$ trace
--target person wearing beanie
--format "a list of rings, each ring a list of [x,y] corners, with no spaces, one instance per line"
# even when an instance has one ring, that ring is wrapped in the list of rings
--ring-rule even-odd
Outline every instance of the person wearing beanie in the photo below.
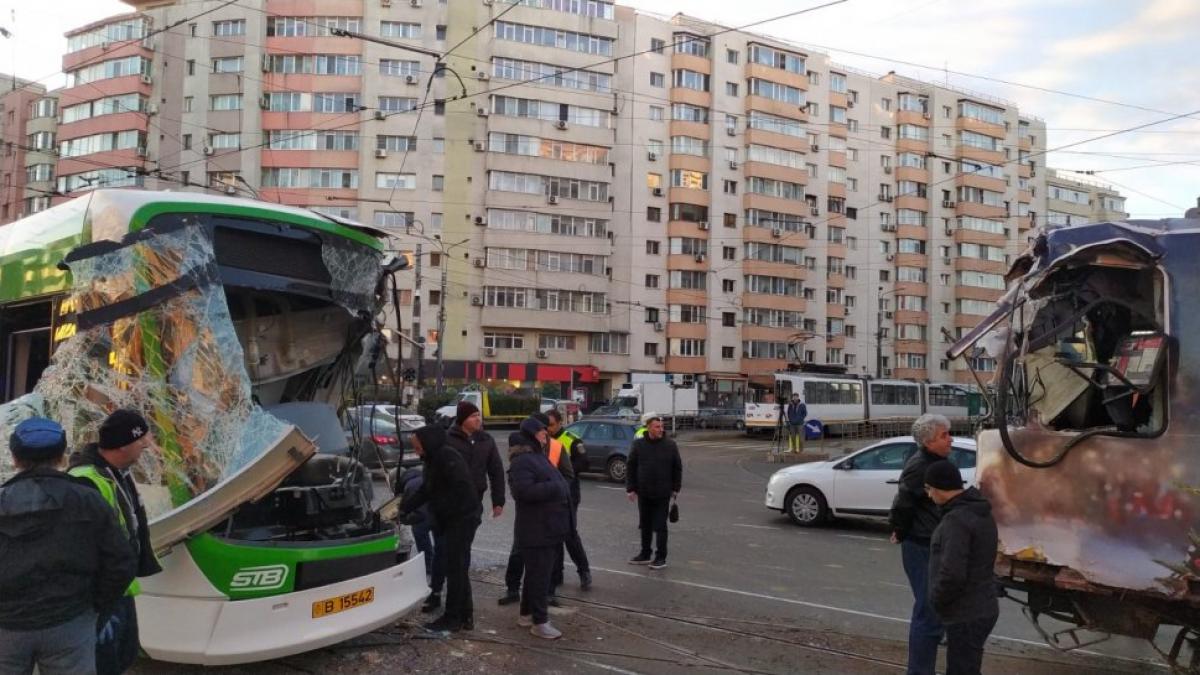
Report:
[[[416,430],[413,437],[413,449],[423,461],[423,481],[414,494],[401,502],[401,518],[406,519],[427,503],[433,516],[434,535],[441,540],[434,545],[442,549],[447,593],[444,611],[441,617],[425,625],[426,629],[436,632],[470,630],[474,628],[472,591],[469,574],[471,548],[476,531],[481,521],[481,505],[465,459],[456,451],[448,447],[446,433],[440,425],[429,425]]]
[[[514,542],[520,566],[524,572],[518,626],[529,627],[532,635],[546,639],[555,639],[563,635],[549,623],[548,603],[555,552],[560,547],[572,528],[569,484],[561,472],[552,466],[546,452],[548,438],[545,424],[534,416],[521,422],[519,431],[509,437],[509,486],[516,508]],[[514,559],[510,555],[510,569]]]
[[[666,436],[662,417],[655,416],[646,422],[646,435],[633,441],[626,464],[626,491],[629,500],[637,503],[639,515],[640,543],[639,553],[627,562],[636,565],[648,565],[651,570],[663,569],[667,566],[668,520],[671,507],[681,489],[683,471],[681,456],[675,441]],[[652,541],[655,546],[652,559]]]
[[[999,609],[993,567],[998,547],[997,527],[988,500],[974,487],[965,488],[959,469],[948,460],[940,460],[928,465],[923,482],[930,498],[942,510],[942,519],[932,535],[929,569],[929,603],[945,627],[947,639],[947,675],[976,675],[980,674],[985,642],[997,622]]]
[[[0,487],[0,673],[30,673],[36,668],[43,673],[97,673],[97,625],[100,617],[107,617],[121,599],[136,573],[136,558],[125,530],[119,525],[115,513],[90,484],[61,471],[68,441],[62,427],[50,419],[30,418],[17,425],[9,440],[9,450],[18,473]]]
[[[483,430],[483,419],[478,407],[469,401],[463,400],[458,403],[454,423],[447,432],[446,445],[459,453],[465,460],[482,509],[483,497],[490,485],[492,518],[498,518],[502,515],[505,502],[505,490],[504,469],[497,446],[492,436]],[[441,604],[440,587],[435,587],[422,609],[427,613],[437,609]],[[445,561],[440,557],[442,548],[438,537],[434,536],[434,565],[436,569],[444,569]]]
[[[116,515],[118,521],[125,529],[137,559],[137,577],[145,577],[160,573],[162,569],[153,551],[145,508],[130,471],[145,451],[155,448],[152,430],[144,417],[134,410],[119,409],[109,415],[100,425],[97,443],[91,443],[71,455],[69,474],[90,481]],[[140,649],[136,610],[134,598],[141,590],[135,578],[108,619],[101,618],[97,647],[97,670],[100,675],[123,672],[133,665]]]

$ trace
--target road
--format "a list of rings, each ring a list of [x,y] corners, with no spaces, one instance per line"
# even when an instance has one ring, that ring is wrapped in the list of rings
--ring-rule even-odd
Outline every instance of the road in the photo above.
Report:
[[[476,536],[473,563],[478,629],[447,640],[429,640],[417,627],[422,617],[414,615],[397,625],[337,647],[248,668],[216,669],[230,673],[315,672],[552,672],[691,673],[702,672],[789,673],[902,672],[912,598],[901,567],[899,548],[890,544],[880,522],[847,520],[822,528],[800,528],[761,504],[766,478],[780,466],[766,462],[768,443],[727,432],[689,432],[680,436],[685,466],[680,522],[671,527],[669,568],[657,572],[625,563],[637,550],[636,507],[627,501],[623,488],[598,477],[585,477],[579,521],[596,580],[590,593],[581,593],[569,562],[562,604],[551,619],[566,635],[555,643],[540,642],[515,626],[516,610],[495,604],[503,589],[503,566],[511,543],[512,506],[498,519],[487,519]],[[1002,615],[988,645],[985,672],[1059,673],[1154,672],[1148,646],[1118,638],[1069,656],[1047,648],[1013,602],[1001,600]],[[146,673],[185,672],[144,661],[137,670]],[[508,432],[494,433],[503,451]]]

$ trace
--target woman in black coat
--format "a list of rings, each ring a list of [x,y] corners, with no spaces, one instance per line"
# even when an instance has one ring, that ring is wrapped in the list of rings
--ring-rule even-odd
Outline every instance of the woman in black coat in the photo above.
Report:
[[[543,449],[546,441],[545,425],[531,418],[522,422],[521,431],[510,436],[508,480],[511,494],[516,504],[516,520],[514,528],[514,540],[524,562],[525,572],[518,625],[531,627],[531,634],[548,639],[560,638],[562,634],[548,623],[548,597],[555,554],[570,531],[572,514],[569,485],[558,470],[551,465]]]

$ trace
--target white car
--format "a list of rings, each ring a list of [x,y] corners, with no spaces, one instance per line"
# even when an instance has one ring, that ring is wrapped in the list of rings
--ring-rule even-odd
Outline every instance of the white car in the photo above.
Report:
[[[767,508],[785,513],[798,525],[816,525],[836,516],[859,516],[886,517],[896,494],[901,473],[906,461],[918,448],[912,436],[901,436],[884,440],[837,460],[799,464],[775,472],[768,481],[765,502]],[[976,445],[973,439],[954,437],[949,460],[958,466],[967,484],[975,485]]]

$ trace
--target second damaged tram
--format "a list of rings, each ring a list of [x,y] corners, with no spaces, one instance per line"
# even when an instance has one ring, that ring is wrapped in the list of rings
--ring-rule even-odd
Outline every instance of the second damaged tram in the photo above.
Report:
[[[1050,645],[1067,651],[1119,635],[1146,639],[1173,668],[1194,673],[1200,665],[1200,538],[1194,526],[1200,499],[1200,211],[1194,209],[1183,219],[1092,224],[1051,230],[1040,235],[1009,272],[1009,289],[995,312],[947,352],[952,358],[964,355],[983,341],[1000,362],[995,384],[994,428],[978,436],[977,481],[991,502],[999,528],[998,578]],[[1052,628],[1046,618],[1068,623],[1068,628]]]

